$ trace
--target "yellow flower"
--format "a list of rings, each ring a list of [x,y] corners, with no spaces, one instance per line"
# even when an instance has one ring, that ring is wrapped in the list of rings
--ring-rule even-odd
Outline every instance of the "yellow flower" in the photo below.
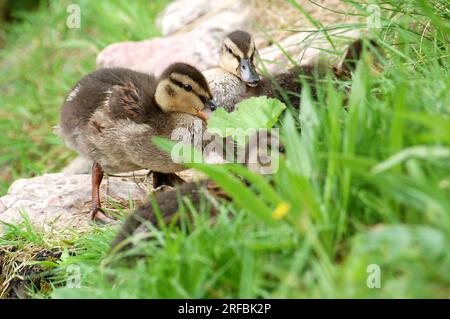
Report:
[[[279,220],[285,217],[289,211],[290,209],[290,205],[286,202],[280,202],[275,209],[272,214],[272,217],[277,220]]]

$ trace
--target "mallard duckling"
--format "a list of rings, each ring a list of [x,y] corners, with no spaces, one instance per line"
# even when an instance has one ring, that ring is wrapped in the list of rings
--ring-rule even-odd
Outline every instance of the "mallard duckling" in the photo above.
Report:
[[[316,86],[315,80],[325,77],[327,69],[320,65],[302,65],[293,67],[284,72],[274,75],[273,78],[263,77],[257,87],[249,88],[241,98],[244,99],[252,97],[265,96],[272,98],[277,98],[283,100],[287,97],[290,102],[294,107],[298,108],[300,104],[300,100],[302,85],[301,79],[309,83],[314,97]]]
[[[181,164],[173,162],[169,154],[161,150],[152,143],[152,137],[159,136],[170,138],[173,131],[179,128],[187,128],[191,134],[196,121],[206,121],[207,117],[203,110],[206,105],[215,105],[208,84],[202,73],[190,65],[182,63],[175,63],[167,68],[158,80],[153,76],[122,68],[109,68],[97,70],[81,79],[68,95],[62,108],[60,119],[61,134],[69,146],[93,161],[92,174],[92,206],[91,217],[95,218],[101,209],[99,191],[104,172],[117,173],[143,169],[149,169],[154,172],[154,180],[158,173],[173,173],[184,169]]]
[[[351,43],[348,47],[339,64],[332,66],[327,64],[315,63],[304,65],[295,66],[282,73],[276,74],[273,78],[263,77],[257,86],[249,88],[242,97],[242,99],[258,96],[265,96],[273,98],[279,98],[283,100],[287,97],[292,106],[300,108],[300,99],[302,87],[302,80],[306,82],[310,85],[312,96],[316,97],[318,82],[324,79],[329,73],[333,76],[335,80],[347,80],[351,79],[352,74],[355,70],[358,62],[361,58],[364,50],[368,48],[374,55],[379,54],[379,48],[375,41],[371,40],[358,39]],[[379,69],[378,65],[374,64],[373,67]]]
[[[220,52],[219,63],[220,67],[215,68],[204,71],[203,73],[208,82],[214,97],[219,107],[223,107],[226,111],[230,112],[234,110],[235,106],[242,98],[246,93],[249,87],[254,87],[258,85],[260,78],[255,68],[255,60],[257,53],[254,42],[251,35],[247,32],[241,30],[237,30],[230,33],[224,38]]]

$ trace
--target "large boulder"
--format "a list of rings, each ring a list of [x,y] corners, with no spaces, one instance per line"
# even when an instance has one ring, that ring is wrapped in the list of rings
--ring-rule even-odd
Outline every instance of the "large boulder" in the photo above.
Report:
[[[216,66],[218,62],[218,54],[221,42],[226,34],[236,29],[247,29],[249,21],[250,8],[246,1],[240,0],[234,0],[226,2],[203,16],[184,28],[182,33],[173,34],[166,37],[134,42],[125,42],[113,44],[105,48],[97,57],[97,64],[98,68],[107,67],[124,67],[143,72],[159,75],[169,65],[174,62],[185,62],[193,65],[202,70]],[[189,6],[183,1],[186,11]]]
[[[185,0],[176,0],[167,5],[165,9],[159,14],[156,23],[158,28],[164,36],[174,33],[181,30],[199,18],[207,14],[228,6],[237,0],[228,1],[218,0],[190,0],[188,4]]]
[[[293,5],[279,0],[267,2],[236,0],[195,0],[189,1],[177,0],[170,3],[158,17],[157,23],[164,37],[135,42],[124,42],[113,44],[105,48],[97,57],[97,67],[125,67],[139,71],[158,75],[172,62],[185,62],[193,65],[202,70],[217,66],[220,46],[224,36],[235,29],[246,29],[253,34],[266,68],[271,73],[280,73],[292,64],[284,53],[289,53],[297,64],[310,63],[319,57],[336,58],[325,51],[333,49],[322,32],[316,32],[316,26]],[[324,26],[330,27],[346,23],[356,23],[359,17],[347,13],[353,13],[353,9],[349,5],[337,0],[317,1],[344,14],[333,14],[317,5],[306,1],[298,1],[309,15]],[[340,28],[330,29],[329,35],[335,33],[342,37],[354,38],[359,36],[359,32],[349,31]],[[279,43],[266,46],[274,41]]]

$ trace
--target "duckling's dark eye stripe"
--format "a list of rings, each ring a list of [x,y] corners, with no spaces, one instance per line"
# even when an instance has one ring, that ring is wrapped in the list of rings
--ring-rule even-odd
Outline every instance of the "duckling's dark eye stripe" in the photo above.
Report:
[[[181,88],[185,88],[184,87],[183,83],[175,79],[171,78],[170,77],[170,81],[176,85]]]
[[[225,44],[225,48],[239,61],[240,61],[241,57],[237,55],[226,45]]]
[[[173,81],[173,84],[179,86],[184,89],[186,90],[186,89],[183,84],[188,84],[192,88],[192,92],[196,94],[197,95],[201,95],[208,96],[208,89],[206,81],[202,75],[200,75],[199,80],[200,82],[204,81],[204,83],[199,83],[190,77],[186,75],[175,73],[169,77],[169,81]]]
[[[175,79],[171,78],[170,77],[170,81],[179,87],[185,90],[186,90],[186,89],[183,83]],[[194,90],[193,91],[191,86],[191,89],[194,93],[198,95]],[[202,98],[204,97],[199,95],[200,98]],[[206,97],[205,100],[206,102]]]

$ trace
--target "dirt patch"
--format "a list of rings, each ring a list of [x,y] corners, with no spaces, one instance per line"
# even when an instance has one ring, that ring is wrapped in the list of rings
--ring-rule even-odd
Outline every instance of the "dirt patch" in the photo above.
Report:
[[[58,249],[46,250],[39,247],[28,249],[21,249],[19,250],[14,247],[5,246],[0,249],[0,299],[21,299],[30,298],[29,289],[43,293],[50,293],[52,289],[50,282],[51,276],[50,267],[34,264],[32,262],[56,262],[60,257],[63,252]]]

